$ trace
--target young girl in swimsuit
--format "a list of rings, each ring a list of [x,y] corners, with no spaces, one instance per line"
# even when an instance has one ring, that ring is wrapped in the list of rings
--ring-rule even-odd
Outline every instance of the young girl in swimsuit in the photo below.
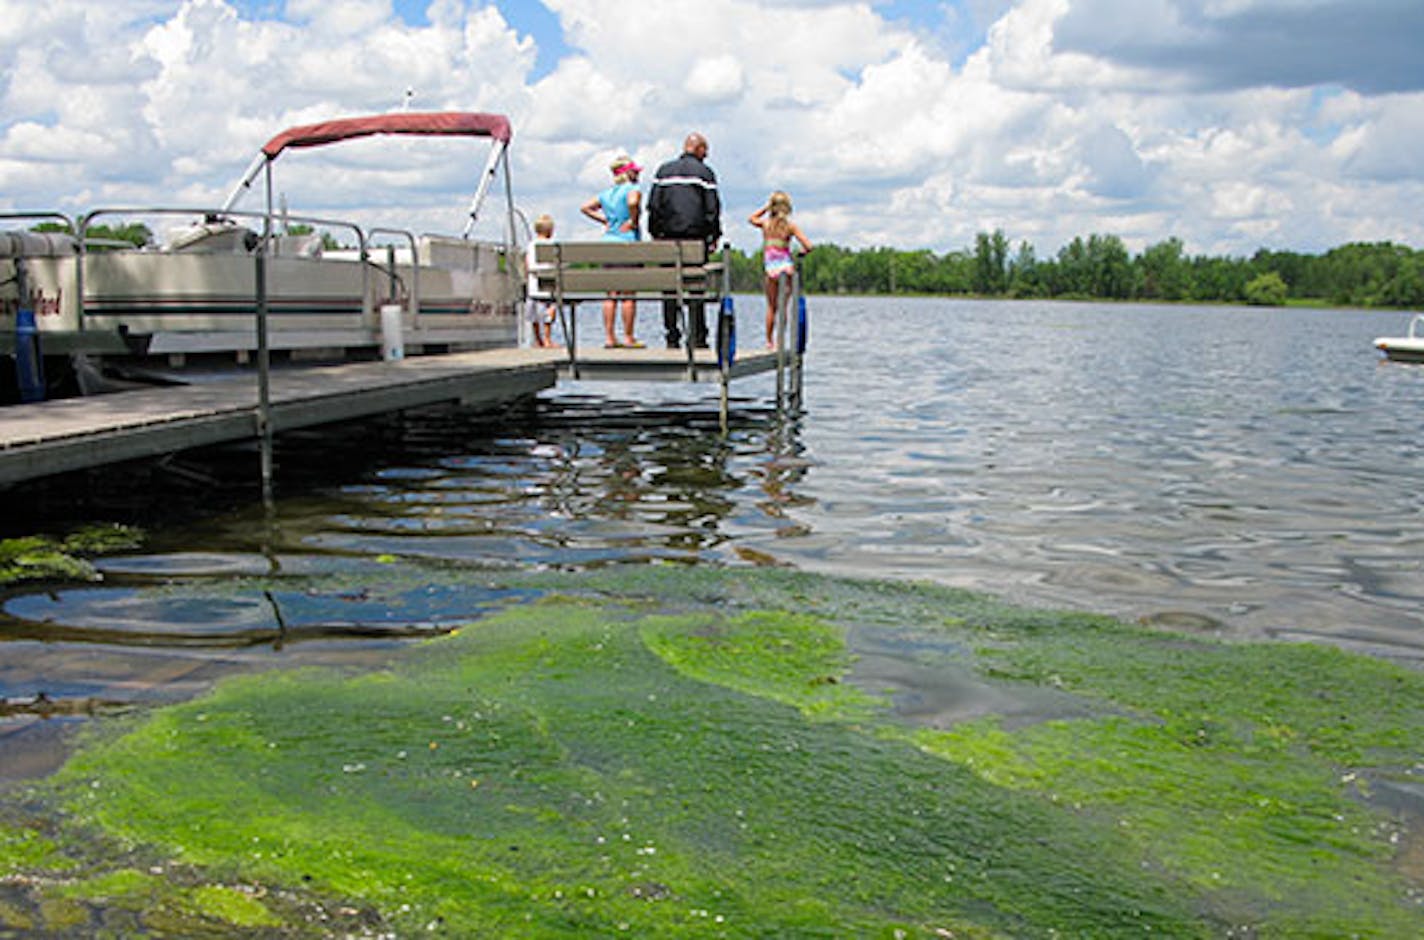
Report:
[[[790,279],[795,267],[792,252],[792,239],[799,243],[802,254],[813,249],[813,245],[791,218],[792,205],[789,195],[782,191],[775,191],[769,197],[766,205],[756,211],[749,219],[750,224],[761,229],[763,234],[763,258],[767,304],[766,325],[767,349],[775,349],[775,323],[778,298],[784,282],[786,291],[791,288]]]

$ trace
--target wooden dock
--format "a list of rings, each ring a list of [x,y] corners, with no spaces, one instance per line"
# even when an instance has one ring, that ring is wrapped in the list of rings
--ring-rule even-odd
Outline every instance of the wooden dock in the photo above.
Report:
[[[513,348],[412,357],[394,362],[367,362],[272,369],[269,388],[269,412],[272,433],[442,403],[489,405],[528,396],[556,385],[560,378],[588,381],[723,381],[714,352],[700,349],[690,365],[685,350],[645,349],[579,349],[575,363],[565,348],[537,349]],[[257,374],[251,372],[205,382],[27,404],[0,408],[0,485],[214,444],[258,438],[260,431]],[[777,354],[760,350],[739,356],[727,375],[730,379],[778,369]]]

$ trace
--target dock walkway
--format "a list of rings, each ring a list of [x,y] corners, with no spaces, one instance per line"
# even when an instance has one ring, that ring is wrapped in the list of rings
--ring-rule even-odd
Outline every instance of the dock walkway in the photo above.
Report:
[[[690,366],[685,351],[652,349],[578,349],[576,369],[565,349],[508,348],[470,352],[416,356],[393,362],[366,362],[273,369],[270,375],[269,410],[272,433],[441,403],[492,405],[530,395],[556,385],[561,377],[592,381],[722,381],[715,354],[701,349]],[[258,438],[261,433],[255,372],[206,382],[28,404],[0,408],[0,485],[214,444]],[[729,371],[729,379],[778,369],[777,353],[758,351],[741,355]]]

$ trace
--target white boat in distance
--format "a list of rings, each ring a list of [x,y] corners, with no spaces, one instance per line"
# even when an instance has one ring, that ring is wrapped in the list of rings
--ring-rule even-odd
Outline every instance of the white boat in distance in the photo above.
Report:
[[[1417,314],[1411,319],[1407,335],[1400,337],[1379,337],[1374,342],[1375,347],[1383,352],[1390,361],[1424,363],[1424,336],[1418,335],[1418,328],[1424,321],[1424,314]]]
[[[516,345],[523,284],[508,163],[511,124],[501,115],[464,112],[404,112],[342,119],[291,128],[269,139],[223,206],[215,208],[98,208],[72,220],[60,212],[2,213],[12,223],[59,222],[67,231],[0,230],[0,374],[0,402],[106,391],[111,379],[182,381],[184,376],[246,363],[258,346],[257,310],[266,309],[266,339],[274,362],[376,357],[425,353]],[[361,226],[342,220],[289,216],[273,207],[272,163],[288,150],[321,146],[373,135],[459,136],[489,139],[491,147],[460,237]],[[94,226],[136,218],[180,223],[162,245],[140,247],[88,237]],[[471,233],[493,181],[502,170],[507,217],[501,241],[472,240]],[[260,175],[265,178],[266,204],[261,211],[238,212],[235,206]],[[290,223],[300,223],[305,234],[289,234]],[[328,247],[337,240],[355,247],[337,250]]]

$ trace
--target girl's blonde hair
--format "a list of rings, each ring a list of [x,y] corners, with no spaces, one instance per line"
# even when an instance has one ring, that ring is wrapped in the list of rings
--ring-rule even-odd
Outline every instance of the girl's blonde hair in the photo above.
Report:
[[[552,235],[554,228],[554,220],[552,216],[546,213],[540,215],[534,220],[533,227],[536,234],[546,237]]]
[[[768,211],[773,218],[780,219],[788,218],[792,212],[792,201],[786,192],[777,190],[771,193],[767,202]]]

